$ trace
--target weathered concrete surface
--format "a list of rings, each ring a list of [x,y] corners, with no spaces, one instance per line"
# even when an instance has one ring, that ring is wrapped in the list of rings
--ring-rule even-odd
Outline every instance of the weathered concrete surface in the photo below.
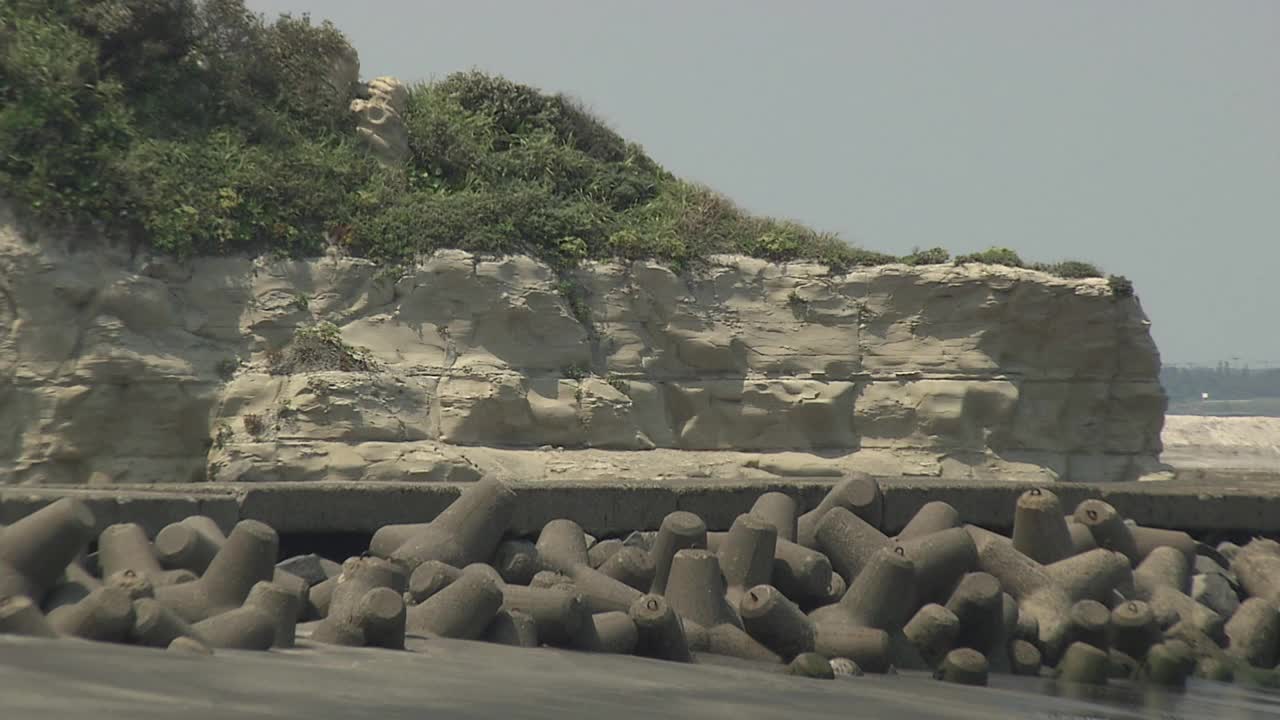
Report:
[[[410,639],[411,652],[331,647],[260,653],[220,650],[212,657],[180,657],[160,650],[68,640],[52,641],[0,636],[0,688],[5,718],[75,720],[224,720],[283,719],[417,720],[424,717],[541,720],[626,720],[658,717],[702,719],[848,718],[852,716],[909,720],[985,720],[989,718],[1245,718],[1264,717],[1272,699],[1236,687],[1193,680],[1187,694],[1147,693],[1115,686],[1086,698],[1064,696],[1069,689],[1054,690],[1050,682],[993,674],[989,689],[944,684],[917,673],[824,681],[795,678],[732,665],[686,665],[622,656],[522,649],[477,642]]]
[[[1166,399],[1158,381],[1159,358],[1137,298],[1116,296],[1103,279],[1067,280],[1028,270],[979,265],[885,266],[836,275],[815,263],[776,264],[737,256],[718,257],[696,275],[680,276],[654,262],[588,263],[567,277],[528,257],[485,258],[458,251],[439,251],[402,274],[389,276],[371,263],[335,255],[300,262],[228,257],[180,262],[100,240],[26,229],[0,204],[0,483],[25,485],[309,481],[471,481],[482,475],[518,480],[762,479],[837,475],[851,471],[941,478],[1118,481],[1156,473]],[[345,343],[366,348],[375,371],[311,370],[272,375],[277,353],[295,346],[296,332],[322,321],[331,323]]]
[[[54,488],[0,488],[0,524],[9,524],[64,496],[76,497],[86,503],[93,512],[98,532],[112,524],[130,522],[140,523],[152,536],[166,525],[194,514],[206,515],[214,519],[228,532],[241,517],[239,499],[233,490],[188,485],[168,488],[147,486],[128,489]]]
[[[174,520],[198,512],[212,515],[228,529],[238,519],[250,518],[266,522],[282,533],[370,533],[384,524],[429,521],[459,494],[462,483],[336,483],[217,484],[97,488],[0,488],[0,523],[10,522],[66,494],[88,502],[102,527],[115,522],[138,522],[153,533]],[[656,528],[667,513],[684,509],[701,515],[712,530],[724,530],[764,492],[781,491],[795,496],[803,508],[813,507],[834,482],[830,477],[767,482],[694,479],[618,483],[565,481],[514,484],[518,499],[512,531],[532,534],[553,518],[570,518],[597,535]],[[1176,480],[1156,483],[1057,484],[1053,489],[1068,509],[1087,498],[1101,498],[1114,505],[1123,515],[1145,525],[1193,531],[1239,531],[1280,532],[1280,482],[1246,480],[1206,484]],[[886,531],[895,532],[926,502],[942,499],[956,507],[965,521],[993,528],[1010,528],[1016,498],[1032,484],[995,481],[954,481],[900,477],[879,479],[884,490]]]

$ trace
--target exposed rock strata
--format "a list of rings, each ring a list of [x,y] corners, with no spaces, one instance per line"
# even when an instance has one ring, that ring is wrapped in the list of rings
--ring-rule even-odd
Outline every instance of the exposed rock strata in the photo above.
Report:
[[[27,484],[357,479],[466,481],[487,473],[507,478],[823,475],[861,469],[874,473],[1085,480],[1131,479],[1157,470],[1165,397],[1158,381],[1159,358],[1137,299],[1114,297],[1105,280],[1064,280],[1032,271],[982,266],[887,266],[832,276],[823,265],[722,257],[690,278],[650,262],[588,264],[566,279],[529,257],[487,259],[456,251],[440,251],[397,279],[362,260],[333,257],[303,261],[211,257],[184,263],[87,238],[24,234],[8,207],[0,207],[0,482]],[[270,374],[270,357],[302,328],[323,320],[336,324],[345,342],[368,349],[376,371]]]
[[[410,153],[407,130],[403,121],[409,98],[407,88],[398,80],[392,77],[378,77],[366,84],[358,85],[358,98],[351,100],[350,110],[356,116],[357,124],[356,129],[357,135],[382,162],[392,165],[403,163]]]

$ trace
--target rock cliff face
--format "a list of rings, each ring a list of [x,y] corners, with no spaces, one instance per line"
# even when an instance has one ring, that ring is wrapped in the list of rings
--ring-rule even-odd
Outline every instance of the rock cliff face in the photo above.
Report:
[[[213,257],[184,263],[87,238],[24,231],[8,207],[0,206],[0,482],[12,484],[315,480],[470,480],[489,473],[516,480],[835,475],[856,468],[877,473],[1102,481],[1137,478],[1157,470],[1165,397],[1158,381],[1159,358],[1137,299],[1115,297],[1104,280],[1067,281],[1031,271],[979,266],[882,267],[833,276],[820,265],[724,257],[687,278],[650,262],[587,265],[566,278],[528,257],[487,259],[456,251],[441,252],[395,277],[363,261],[333,256],[305,261]],[[341,371],[296,364],[288,374],[281,358],[296,356],[296,333],[328,321],[372,370]]]

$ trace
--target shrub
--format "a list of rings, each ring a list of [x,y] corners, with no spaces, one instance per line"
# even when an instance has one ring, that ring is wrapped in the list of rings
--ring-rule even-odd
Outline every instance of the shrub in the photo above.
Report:
[[[147,139],[135,145],[123,162],[120,170],[134,197],[136,217],[155,247],[182,255],[272,251],[295,255],[316,254],[322,250],[325,231],[350,221],[357,198],[351,191],[373,170],[370,161],[345,142],[337,140],[327,143],[304,141],[288,147],[253,144],[238,130],[226,127],[210,134],[198,143]]]
[[[261,416],[256,414],[247,414],[242,417],[242,422],[245,430],[250,436],[257,437],[261,435],[265,429],[265,424]]]
[[[607,379],[607,383],[616,391],[624,395],[628,395],[630,390],[630,383],[624,378],[610,374]]]
[[[109,218],[125,208],[115,207],[111,200],[120,194],[115,169],[121,156],[134,137],[131,111],[127,108],[121,83],[99,71],[95,44],[75,31],[68,22],[49,13],[15,14],[15,8],[28,5],[6,5],[0,18],[0,190],[23,201],[45,218]]]
[[[1034,269],[1064,278],[1071,279],[1077,279],[1103,277],[1103,273],[1094,265],[1079,261],[1064,261],[1057,263],[1048,264],[1042,263],[1036,263],[1030,266]]]
[[[302,254],[318,252],[325,229],[338,218],[350,218],[352,187],[365,183],[375,167],[353,143],[347,91],[323,87],[336,55],[351,51],[337,29],[286,15],[269,24],[246,10],[241,0],[106,0],[12,3],[0,12],[0,190],[24,202],[44,218],[98,219],[113,233],[140,233],[160,249],[183,254],[271,250]]]
[[[498,189],[511,181],[542,184],[555,196],[565,199],[581,198],[617,212],[652,199],[665,173],[636,146],[630,145],[575,103],[561,96],[550,96],[502,78],[473,71],[455,74],[438,83],[414,86],[405,119],[409,134],[415,182],[436,191]]]
[[[964,255],[956,257],[954,262],[957,264],[976,263],[1008,266],[1018,268],[1025,267],[1024,263],[1016,252],[1008,248],[993,247],[981,252]]]
[[[327,371],[356,372],[376,370],[376,364],[367,350],[349,345],[341,339],[339,328],[330,322],[320,322],[313,325],[297,329],[291,342],[283,351],[269,355],[268,360],[271,373],[279,375],[304,372]]]
[[[897,260],[894,256],[881,252],[866,250],[848,245],[836,239],[819,240],[815,253],[816,259],[828,265],[834,274],[842,274],[855,267],[871,267],[890,264]]]
[[[590,307],[587,301],[586,290],[571,275],[563,274],[557,284],[557,290],[565,300],[573,317],[591,334],[595,333]]]
[[[216,363],[216,371],[219,377],[225,380],[229,380],[233,378],[240,365],[239,359],[233,358],[223,358]]]
[[[676,180],[664,184],[650,202],[635,207],[622,214],[618,222],[619,228],[610,238],[610,246],[616,254],[631,258],[652,257],[682,264],[705,258],[709,254],[732,251],[744,234],[746,218],[729,200],[707,188],[691,183]]]
[[[355,52],[334,26],[288,15],[269,21],[245,8],[244,0],[8,0],[0,5],[0,193],[18,199],[45,219],[93,220],[113,235],[145,238],[154,248],[176,254],[268,253],[298,256],[319,254],[331,238],[344,251],[396,268],[438,248],[454,247],[485,254],[529,253],[561,271],[593,258],[658,259],[683,271],[718,253],[740,253],[777,261],[817,261],[838,275],[858,266],[897,262],[895,257],[854,247],[837,237],[791,221],[750,215],[715,191],[674,177],[574,99],[473,70],[411,87],[404,115],[410,155],[404,167],[382,167],[356,141],[349,104],[354,88],[335,86],[335,68]],[[956,260],[1024,266],[1014,251],[998,248]],[[935,247],[903,258],[912,265],[946,261],[947,251]],[[1063,263],[1060,273],[1084,273],[1085,265]]]
[[[1114,296],[1118,298],[1126,298],[1134,295],[1134,288],[1132,282],[1124,276],[1114,275],[1109,275],[1107,279]]]
[[[916,266],[922,265],[941,264],[948,262],[951,259],[949,251],[939,247],[935,247],[927,250],[914,249],[912,253],[906,256],[902,259],[904,263]]]
[[[215,428],[214,436],[211,440],[209,444],[213,447],[221,449],[234,437],[234,431],[226,422],[219,422]]]
[[[580,364],[572,364],[561,367],[561,373],[564,378],[575,381],[580,381],[588,377],[592,374],[589,368]],[[579,392],[582,390],[579,387]]]
[[[786,223],[781,223],[773,227],[760,228],[759,234],[755,237],[746,237],[743,249],[754,256],[776,261],[788,261],[800,257],[812,232],[802,227]]]
[[[981,263],[1031,269],[1068,279],[1078,279],[1103,277],[1101,270],[1096,266],[1086,262],[1071,260],[1054,263],[1038,263],[1026,264],[1015,251],[1007,248],[992,248],[982,252],[959,256],[955,260],[955,264],[974,263]]]

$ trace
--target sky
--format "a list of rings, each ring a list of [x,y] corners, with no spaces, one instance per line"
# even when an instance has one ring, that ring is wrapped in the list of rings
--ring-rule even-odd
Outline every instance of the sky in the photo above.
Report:
[[[750,211],[802,221],[870,249],[896,254],[940,245],[957,254],[998,246],[1013,248],[1029,261],[1086,260],[1133,280],[1165,364],[1280,363],[1280,1],[1172,0],[759,1],[755,0],[376,0],[248,0],[249,7],[272,17],[284,11],[332,20],[359,51],[363,78],[389,74],[411,83],[476,68],[577,98],[671,171],[719,190]]]

